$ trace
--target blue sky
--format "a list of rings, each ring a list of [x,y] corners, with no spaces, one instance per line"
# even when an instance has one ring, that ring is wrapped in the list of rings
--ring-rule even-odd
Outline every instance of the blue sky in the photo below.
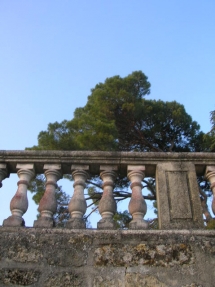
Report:
[[[175,100],[184,105],[186,110],[200,125],[204,132],[208,132],[210,128],[210,111],[215,110],[215,59],[214,55],[215,47],[215,4],[214,0],[201,1],[197,0],[148,1],[144,0],[128,1],[115,0],[103,1],[57,1],[53,0],[41,1],[32,1],[0,0],[0,92],[1,108],[0,113],[1,127],[0,150],[22,150],[37,144],[37,135],[42,130],[46,130],[48,123],[72,118],[75,108],[85,105],[90,91],[98,82],[102,82],[108,77],[116,75],[125,76],[136,70],[141,70],[147,75],[151,85],[151,94],[146,98],[167,101]],[[9,202],[16,190],[17,175],[11,175],[11,179],[4,180],[4,185],[0,192],[1,219],[10,215]],[[30,200],[30,206],[26,216],[26,222],[32,223],[36,208]]]

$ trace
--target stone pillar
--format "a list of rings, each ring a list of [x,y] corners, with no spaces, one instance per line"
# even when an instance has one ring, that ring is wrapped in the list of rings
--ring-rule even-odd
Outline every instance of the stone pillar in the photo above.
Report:
[[[129,225],[130,230],[131,229],[147,229],[148,227],[148,222],[143,219],[145,215],[147,210],[147,206],[143,196],[142,193],[142,185],[141,181],[142,181],[145,175],[145,166],[128,166],[128,177],[131,182],[131,186],[130,187],[132,191],[131,199],[129,205],[129,211],[132,216],[132,220]]]
[[[85,171],[89,169],[89,167],[88,166],[74,165],[72,165],[72,170],[75,170],[72,172],[72,176],[74,180],[73,188],[74,186],[74,192],[69,204],[68,208],[71,215],[71,217],[68,221],[66,225],[67,228],[74,229],[84,229],[86,228],[86,224],[83,218],[84,215],[86,211],[87,206],[86,201],[84,194],[84,190],[86,186],[85,182],[89,176],[87,172]]]
[[[12,199],[10,204],[10,208],[12,215],[3,221],[3,226],[24,226],[25,224],[23,217],[22,219],[23,214],[27,211],[28,206],[27,189],[30,181],[34,176],[35,174],[34,169],[34,165],[32,164],[17,164],[16,168],[18,169],[17,173],[20,179],[17,184],[18,188],[16,193]]]
[[[183,229],[202,228],[204,227],[201,204],[199,194],[199,187],[197,181],[196,170],[194,164],[190,162],[165,162],[157,164],[156,170],[156,193],[158,213],[158,217],[159,229]]]
[[[55,224],[53,218],[53,214],[56,212],[57,208],[57,202],[56,198],[55,191],[57,187],[57,182],[61,177],[62,179],[61,169],[61,165],[52,164],[45,164],[44,167],[45,172],[44,173],[46,177],[46,187],[45,192],[39,204],[39,208],[38,209],[40,213],[40,217],[39,219],[34,221],[34,227],[49,228],[54,227]]]
[[[7,169],[7,165],[3,163],[0,163],[0,189],[3,185],[2,186],[2,182],[5,178],[9,177],[9,174]]]
[[[116,226],[113,217],[116,212],[117,209],[115,200],[113,195],[114,181],[117,175],[116,174],[113,170],[117,170],[117,167],[113,166],[107,167],[109,166],[102,166],[101,165],[100,170],[104,170],[100,173],[100,177],[102,178],[103,182],[103,194],[101,199],[99,203],[99,212],[102,218],[97,224],[97,228],[100,229],[116,229]]]
[[[215,166],[207,166],[206,169],[205,176],[207,179],[208,180],[209,180],[211,185],[211,189],[213,193],[212,208],[212,210],[215,216]]]

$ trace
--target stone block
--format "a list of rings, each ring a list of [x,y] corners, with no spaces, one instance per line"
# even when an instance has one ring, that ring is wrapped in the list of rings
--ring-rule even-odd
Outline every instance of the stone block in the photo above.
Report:
[[[109,218],[106,219],[106,218],[102,219],[97,223],[97,228],[103,230],[109,230],[116,229],[116,224],[114,220]]]
[[[6,219],[3,221],[3,226],[8,227],[24,226],[25,226],[25,222],[23,218],[12,215],[13,216],[10,216]]]
[[[148,223],[147,221],[142,219],[143,220],[132,220],[129,224],[129,229],[138,230],[147,229],[148,227]]]
[[[7,164],[5,163],[0,163],[0,169],[5,169],[6,171],[7,167]]]
[[[44,287],[65,287],[76,286],[78,287],[85,286],[85,284],[83,284],[83,275],[81,276],[73,272],[60,272],[56,273],[51,273],[45,281],[44,283]]]
[[[129,165],[128,164],[127,169],[128,172],[133,171],[140,171],[145,172],[145,166],[141,165]]]
[[[34,221],[34,225],[32,225],[36,228],[51,228],[55,226],[55,224],[52,218],[44,217],[40,217],[40,218]]]
[[[125,287],[134,287],[139,286],[156,287],[168,287],[168,286],[159,280],[154,276],[149,275],[145,275],[138,273],[127,273],[126,276],[126,282]]]
[[[39,281],[40,272],[32,269],[26,269],[12,268],[8,268],[6,269],[1,269],[0,272],[0,286],[29,286],[34,284]]]
[[[72,163],[71,168],[72,171],[77,170],[89,170],[89,165],[79,164],[73,164]]]
[[[156,170],[156,189],[157,199],[158,213],[159,229],[182,229],[199,228],[203,228],[203,223],[202,210],[199,195],[199,191],[196,174],[195,168],[194,164],[187,162],[175,163],[177,162],[171,162],[167,163],[158,163]]]
[[[46,170],[61,170],[61,164],[44,164],[44,165],[43,169]]]
[[[117,171],[118,170],[118,166],[116,165],[100,165],[100,171]]]
[[[49,245],[45,248],[44,252],[44,256],[49,266],[56,266],[65,267],[67,268],[72,266],[73,267],[79,267],[84,266],[87,264],[88,254],[87,250],[91,244],[91,239],[85,236],[81,236],[77,237],[76,236],[68,238],[69,237],[64,237],[64,240],[60,237],[56,236],[56,237],[51,243],[51,237],[49,237],[48,242]],[[45,243],[43,243],[44,248],[45,247]],[[57,250],[54,253],[53,250]]]
[[[154,241],[149,244],[145,243],[141,243],[135,246],[127,245],[114,244],[104,245],[96,249],[94,253],[94,262],[95,266],[105,267],[109,266],[114,267],[126,267],[143,266],[170,267],[182,265],[192,265],[194,262],[194,258],[192,249],[190,244],[185,243],[165,244],[156,244]]]
[[[85,223],[84,219],[80,218],[71,218],[67,221],[66,226],[66,228],[71,229],[86,229],[86,221]]]
[[[34,164],[29,164],[23,163],[25,164],[19,163],[16,165],[16,168],[17,170],[22,169],[30,170],[34,170]]]
[[[93,287],[124,287],[124,280],[123,280],[114,274],[116,276],[105,275],[107,276],[101,275],[96,276],[93,281]],[[121,275],[120,277],[122,277]]]

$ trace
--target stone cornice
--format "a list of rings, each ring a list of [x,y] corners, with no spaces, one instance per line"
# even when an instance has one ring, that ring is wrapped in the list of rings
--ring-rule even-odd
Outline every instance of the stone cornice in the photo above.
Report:
[[[121,174],[126,174],[127,170],[127,165],[145,165],[146,169],[146,176],[154,176],[156,165],[161,162],[193,162],[196,168],[197,174],[203,175],[207,165],[215,165],[215,153],[188,153],[142,152],[114,152],[92,151],[34,151],[30,150],[24,151],[0,150],[0,163],[6,163],[9,172],[13,173],[17,172],[16,167],[17,163],[34,163],[36,173],[43,173],[43,166],[48,163],[55,164],[61,164],[63,173],[71,174],[71,164],[82,164],[89,165],[89,170],[91,174],[98,174],[101,165],[117,165]]]

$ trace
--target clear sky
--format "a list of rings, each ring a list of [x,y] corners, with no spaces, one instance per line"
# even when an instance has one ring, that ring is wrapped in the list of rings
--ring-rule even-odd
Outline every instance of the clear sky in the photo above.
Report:
[[[141,70],[147,75],[151,85],[151,94],[146,98],[167,101],[175,100],[184,105],[187,112],[200,124],[203,131],[207,133],[210,129],[210,111],[215,110],[215,87],[214,83],[215,75],[215,0],[209,0],[161,0],[149,1],[145,0],[127,1],[123,0],[85,1],[72,1],[40,0],[34,1],[0,0],[0,117],[1,123],[0,150],[22,150],[37,144],[37,135],[42,130],[46,130],[48,123],[72,118],[74,109],[85,105],[91,89],[99,82],[103,82],[107,78],[115,75],[126,76],[136,70]],[[0,192],[0,225],[2,220],[11,214],[8,208],[11,197],[15,194],[17,177],[13,175],[10,179],[3,181],[4,185]],[[33,221],[28,210],[26,222],[30,219],[29,226]],[[35,208],[30,200],[30,208],[35,215]]]

